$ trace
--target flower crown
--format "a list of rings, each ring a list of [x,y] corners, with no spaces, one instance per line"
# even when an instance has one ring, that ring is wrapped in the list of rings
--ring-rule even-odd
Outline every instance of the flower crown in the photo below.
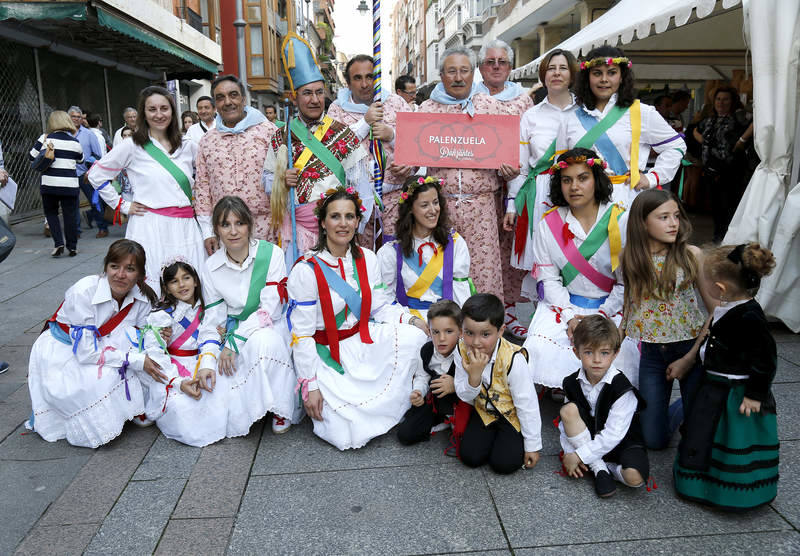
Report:
[[[444,186],[444,181],[431,176],[425,177],[420,176],[420,177],[404,187],[402,192],[398,201],[401,204],[412,196],[415,190],[419,187],[426,184],[430,185],[435,184],[440,188]]]
[[[600,65],[625,65],[630,69],[632,66],[632,62],[626,57],[610,57],[606,58],[599,57],[586,61],[580,62],[580,69],[583,70]]]
[[[575,157],[569,157],[560,161],[559,161],[552,166],[544,173],[551,174],[551,175],[574,164],[583,163],[590,167],[598,165],[604,169],[608,168],[608,164],[600,158],[589,158],[586,156],[579,156]]]
[[[329,189],[323,193],[321,193],[313,212],[319,220],[323,208],[331,196],[339,192],[345,192],[353,197],[360,212],[366,212],[366,209],[363,205],[362,200],[353,186],[349,186],[345,187],[341,185],[334,188]]]
[[[183,263],[191,266],[191,264],[186,258],[181,255],[177,255],[167,259],[163,262],[161,266],[159,275],[163,276],[165,269],[171,266],[176,263]]]

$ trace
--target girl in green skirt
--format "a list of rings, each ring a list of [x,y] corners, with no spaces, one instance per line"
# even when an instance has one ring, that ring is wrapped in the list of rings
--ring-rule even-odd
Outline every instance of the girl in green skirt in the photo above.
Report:
[[[674,468],[674,480],[677,493],[684,498],[728,510],[738,511],[747,510],[771,502],[777,494],[779,444],[777,430],[775,401],[771,391],[771,384],[776,372],[776,345],[769,331],[763,310],[753,297],[759,289],[761,278],[771,272],[775,265],[773,254],[756,243],[714,248],[707,253],[704,262],[704,271],[711,293],[721,302],[714,312],[708,339],[699,352],[705,372],[703,381],[689,409]]]

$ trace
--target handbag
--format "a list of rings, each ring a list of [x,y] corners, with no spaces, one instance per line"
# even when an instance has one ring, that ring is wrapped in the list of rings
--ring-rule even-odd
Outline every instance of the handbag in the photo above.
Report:
[[[16,237],[8,225],[3,218],[0,218],[0,262],[4,261],[9,256],[15,245],[16,241]]]

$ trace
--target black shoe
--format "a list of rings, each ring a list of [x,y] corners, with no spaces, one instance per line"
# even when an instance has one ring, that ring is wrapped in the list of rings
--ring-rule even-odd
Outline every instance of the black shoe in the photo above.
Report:
[[[51,255],[53,257],[58,257],[62,255],[65,249],[63,245],[56,247],[52,250]]]
[[[91,212],[92,211],[88,210],[83,212],[83,215],[87,223],[88,228],[91,229],[94,227],[92,221],[91,216]]]
[[[449,457],[457,457],[457,451],[456,446],[452,445],[445,450],[444,454]]]
[[[604,470],[599,472],[595,476],[595,489],[596,493],[599,497],[606,498],[612,496],[616,493],[616,484],[611,474],[607,471]]]
[[[76,256],[78,252],[77,251],[76,249],[70,249],[69,252],[68,256],[71,257],[72,257]]]
[[[0,361],[0,374],[2,374],[8,371],[9,369],[9,365],[8,363],[4,361]]]

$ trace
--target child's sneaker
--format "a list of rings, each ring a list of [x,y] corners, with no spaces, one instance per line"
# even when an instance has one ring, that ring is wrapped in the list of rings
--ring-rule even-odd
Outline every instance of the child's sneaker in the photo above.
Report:
[[[291,426],[291,422],[288,421],[284,418],[273,414],[272,421],[272,432],[275,434],[282,434],[288,431]]]
[[[431,434],[445,430],[450,428],[451,425],[447,422],[443,422],[433,426],[430,430]]]
[[[606,498],[612,496],[616,493],[616,484],[613,478],[609,472],[605,470],[595,473],[595,489],[596,493],[599,497]]]
[[[147,427],[153,425],[154,421],[150,419],[144,414],[141,414],[136,416],[132,419],[133,423],[141,427]]]

